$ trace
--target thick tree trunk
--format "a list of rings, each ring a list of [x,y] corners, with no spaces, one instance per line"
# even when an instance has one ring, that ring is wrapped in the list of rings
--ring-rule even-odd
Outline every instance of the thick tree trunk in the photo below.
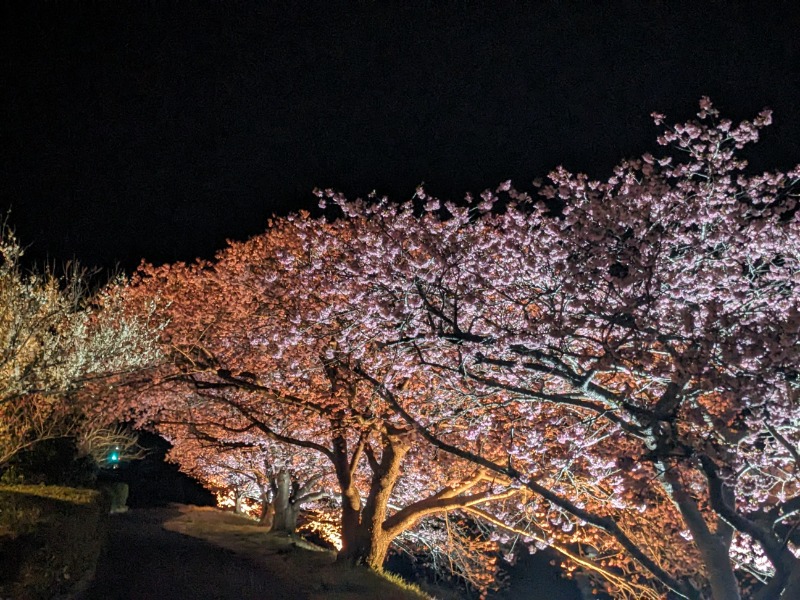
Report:
[[[386,560],[387,554],[393,538],[387,534],[381,531],[373,531],[371,537],[369,546],[364,555],[364,564],[373,569],[380,570],[383,566]]]
[[[273,502],[274,514],[273,518],[272,531],[277,532],[292,533],[296,530],[299,511],[299,507],[294,501],[291,476],[286,470],[281,470],[276,477],[275,488],[275,494]]]
[[[371,528],[365,525],[360,525],[352,537],[348,546],[344,546],[337,556],[337,560],[354,566],[365,565],[373,569],[378,569],[382,568],[392,541],[392,536],[382,531]]]
[[[235,495],[234,512],[236,514],[243,514],[243,504],[244,496],[235,491]]]
[[[696,539],[696,544],[702,556],[708,571],[708,576],[714,600],[740,600],[740,595],[738,583],[732,568],[727,550],[719,540],[713,536],[700,540]]]
[[[789,576],[788,580],[780,597],[780,600],[795,600],[800,597],[800,565],[796,564]]]
[[[341,522],[342,528],[342,547],[339,553],[339,558],[344,559],[350,555],[356,553],[356,549],[360,544],[360,510],[356,508],[347,496],[343,492],[342,497],[342,518]]]
[[[268,529],[271,530],[273,525],[274,520],[275,510],[273,504],[267,499],[269,498],[264,498],[262,502],[262,510],[261,515],[259,519],[259,525]]]
[[[292,504],[283,508],[283,510],[277,510],[276,509],[271,530],[272,532],[294,533],[297,527],[297,524],[299,512]]]
[[[384,435],[381,456],[379,461],[370,450],[367,454],[373,473],[369,495],[362,511],[358,514],[351,506],[350,510],[343,510],[343,547],[339,554],[338,559],[356,565],[366,565],[376,570],[382,567],[394,536],[385,530],[383,526],[386,518],[390,496],[401,474],[400,466],[409,448],[404,432],[389,432]]]
[[[722,538],[711,531],[695,501],[684,488],[676,471],[670,470],[664,462],[660,466],[663,470],[662,480],[668,493],[679,510],[692,536],[695,545],[703,560],[714,600],[740,600],[741,597],[738,584],[729,555],[729,549]]]
[[[342,547],[338,554],[337,560],[348,561],[350,557],[358,554],[357,548],[361,545],[360,538],[360,533],[362,502],[361,496],[353,481],[353,475],[358,466],[363,446],[363,440],[359,443],[352,458],[349,456],[347,440],[343,437],[336,436],[333,440],[333,455],[332,459],[340,491],[342,510],[341,516],[342,540]]]
[[[342,547],[337,556],[337,560],[344,562],[359,563],[358,557],[363,555],[365,544],[365,534],[361,520],[361,514],[362,504],[360,494],[353,484],[341,490],[342,512],[341,524],[342,528]]]

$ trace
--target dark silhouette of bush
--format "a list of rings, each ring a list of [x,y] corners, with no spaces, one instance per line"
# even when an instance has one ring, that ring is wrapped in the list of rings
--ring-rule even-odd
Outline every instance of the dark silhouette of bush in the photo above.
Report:
[[[107,527],[108,499],[98,491],[54,486],[1,486],[0,491],[0,598],[48,599],[75,591],[91,576],[104,541]]]

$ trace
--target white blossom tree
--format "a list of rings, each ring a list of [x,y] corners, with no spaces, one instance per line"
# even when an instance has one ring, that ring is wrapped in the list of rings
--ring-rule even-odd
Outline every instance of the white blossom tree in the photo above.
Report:
[[[118,278],[96,292],[90,291],[86,273],[75,266],[65,269],[65,274],[59,277],[52,270],[26,271],[21,264],[23,249],[10,229],[4,226],[0,232],[0,469],[19,452],[40,441],[77,434],[91,416],[73,396],[88,384],[99,382],[109,377],[151,365],[160,355],[154,341],[157,329],[150,321],[148,309],[129,314],[118,293],[124,282]]]

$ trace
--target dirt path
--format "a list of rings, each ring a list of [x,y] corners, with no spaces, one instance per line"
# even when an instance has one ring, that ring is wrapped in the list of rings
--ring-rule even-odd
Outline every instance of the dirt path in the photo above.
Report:
[[[90,587],[77,600],[422,600],[423,595],[401,587],[367,569],[351,569],[335,563],[335,555],[297,539],[268,533],[253,521],[214,509],[175,505],[171,508],[133,510],[111,518],[108,540],[98,563],[95,578]]]
[[[277,586],[277,581],[262,567],[229,551],[198,539],[163,529],[161,524],[181,514],[176,509],[140,509],[112,517],[107,545],[99,561],[94,582],[80,600],[262,600],[274,598],[308,598],[306,594],[294,595],[288,590]]]

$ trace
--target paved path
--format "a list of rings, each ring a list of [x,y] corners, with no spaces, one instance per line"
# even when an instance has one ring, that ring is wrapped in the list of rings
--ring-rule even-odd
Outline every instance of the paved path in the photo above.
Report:
[[[107,543],[98,563],[95,579],[89,589],[80,596],[80,600],[266,600],[286,597],[285,593],[274,589],[266,572],[253,563],[228,551],[200,540],[162,529],[161,523],[179,513],[173,509],[137,509],[124,514],[112,516]]]

